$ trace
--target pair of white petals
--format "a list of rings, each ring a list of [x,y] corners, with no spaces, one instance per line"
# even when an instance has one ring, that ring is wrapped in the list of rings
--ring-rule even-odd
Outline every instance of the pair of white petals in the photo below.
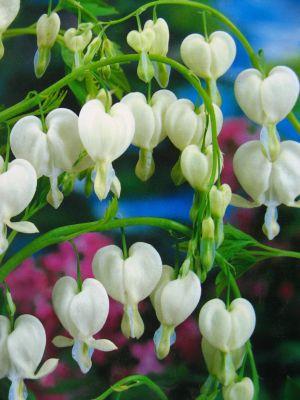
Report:
[[[218,299],[213,299],[207,302],[201,309],[199,317],[199,326],[202,336],[215,348],[225,353],[239,349],[249,340],[254,330],[256,322],[255,312],[250,302],[243,298],[239,298],[232,301],[228,309],[222,300]]]
[[[3,57],[4,53],[4,49],[2,41],[2,35],[7,29],[12,22],[13,22],[17,15],[19,11],[20,7],[20,0],[0,0],[0,59]]]
[[[138,304],[152,293],[160,279],[162,272],[162,262],[160,256],[154,247],[149,244],[141,242],[137,242],[130,247],[128,253],[128,258],[124,259],[123,251],[117,246],[113,245],[107,246],[99,250],[95,255],[93,261],[93,271],[94,275],[104,286],[111,297],[117,301],[124,305],[124,313],[121,327],[124,335],[127,337],[137,338],[141,337],[144,331],[144,325],[138,310]]]
[[[267,207],[265,218],[264,230],[271,241],[279,232],[280,228],[277,222],[277,206],[284,204],[291,207],[300,207],[299,200],[296,200],[300,193],[300,143],[293,141],[280,142],[280,150],[277,159],[272,163],[266,155],[260,141],[251,141],[242,145],[235,154],[233,161],[234,172],[245,192],[252,197],[253,202],[244,199],[237,195],[233,195],[231,203],[236,206],[249,208],[259,206],[263,204]]]
[[[24,159],[30,162],[35,169],[38,177],[45,176],[50,178],[51,189],[48,195],[48,201],[54,208],[58,208],[63,199],[63,195],[58,188],[58,176],[65,171],[71,172],[74,164],[78,159],[83,149],[78,130],[78,116],[70,110],[63,108],[52,110],[47,116],[45,121],[47,132],[44,132],[43,126],[41,121],[38,117],[32,116],[27,116],[19,120],[14,126],[11,132],[10,141],[12,151],[15,157]]]
[[[133,139],[135,130],[135,121],[132,113],[127,105],[122,103],[117,103],[112,106],[109,112],[106,112],[103,103],[99,100],[90,100],[83,106],[79,115],[79,134],[84,147],[94,163],[96,173],[94,185],[96,194],[100,200],[105,199],[110,189],[118,196],[120,195],[121,187],[120,183],[115,174],[112,166],[112,162],[121,156],[127,149],[130,145]]]
[[[254,396],[254,387],[253,383],[251,379],[247,377],[245,377],[240,381],[227,386],[228,387],[223,387],[222,392],[224,400],[253,400]]]
[[[101,330],[105,323],[109,312],[109,300],[105,289],[102,284],[95,279],[90,278],[85,280],[82,285],[81,292],[78,288],[77,281],[71,277],[63,277],[57,281],[54,287],[52,295],[52,299],[55,312],[64,328],[68,331],[72,338],[61,336],[54,337],[53,343],[58,347],[66,347],[73,346],[72,355],[83,373],[87,373],[90,369],[92,365],[91,359],[94,349],[105,351],[111,351],[118,348],[109,340],[105,339],[95,339],[92,337]]]
[[[201,294],[201,289],[200,280],[194,272],[189,271],[186,276],[175,279],[174,268],[164,264],[163,268],[161,278],[151,296],[151,301],[156,312],[156,316],[161,324],[160,328],[155,332],[154,341],[157,355],[159,359],[166,357],[169,352],[171,345],[176,341],[175,328],[187,319],[192,313],[197,306],[199,302]]]
[[[23,381],[26,379],[39,379],[53,372],[58,364],[58,359],[49,359],[42,365],[37,373],[35,372],[40,364],[46,347],[46,336],[44,328],[40,321],[34,316],[25,314],[17,318],[14,323],[14,327],[12,330],[10,320],[4,316],[0,316],[0,378],[7,377],[12,381],[9,393],[9,400],[25,400],[27,397],[27,391]]]
[[[0,207],[0,255],[6,250],[8,243],[6,237],[6,226],[7,226],[16,231],[26,233],[34,233],[38,232],[36,226],[30,222],[26,221],[15,222],[11,221],[12,218],[18,215],[25,210],[33,198],[36,191],[37,183],[37,178],[35,170],[28,161],[21,159],[16,159],[9,163],[7,171],[0,173],[0,196],[1,200]],[[0,170],[3,170],[4,166],[4,161],[2,157],[0,157]]]

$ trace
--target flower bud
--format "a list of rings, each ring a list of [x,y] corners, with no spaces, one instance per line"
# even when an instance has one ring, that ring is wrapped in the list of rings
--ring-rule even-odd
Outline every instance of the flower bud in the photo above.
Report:
[[[206,38],[200,34],[192,34],[186,37],[182,42],[180,50],[183,61],[196,75],[204,79],[211,78],[215,80],[217,79],[225,73],[233,63],[236,53],[236,48],[234,40],[228,33],[221,31],[216,31],[211,34],[207,40]]]
[[[118,197],[120,194],[121,187],[111,163],[126,151],[130,144],[134,135],[135,124],[133,116],[127,105],[120,103],[116,103],[107,113],[103,104],[100,100],[95,99],[87,102],[81,110],[79,117],[79,133],[82,143],[90,157],[94,161],[96,174],[94,185],[95,191],[99,199],[101,200],[107,197],[109,191],[112,190]]]
[[[154,75],[154,68],[152,63],[147,53],[143,51],[140,55],[140,58],[138,63],[137,72],[138,77],[145,83],[149,83],[152,79]]]
[[[225,214],[226,209],[230,203],[232,194],[230,186],[227,184],[223,184],[219,189],[215,186],[212,187],[210,193],[209,192],[210,205],[211,213],[213,217],[219,218],[223,218]]]
[[[4,54],[4,47],[2,41],[2,35],[13,21],[16,17],[19,11],[20,7],[20,0],[2,0],[0,3],[0,61]]]
[[[172,103],[168,108],[165,119],[166,129],[167,134],[172,143],[182,152],[187,145],[194,144],[201,147],[205,135],[205,147],[212,143],[212,137],[211,124],[210,120],[206,132],[207,118],[206,110],[203,104],[196,113],[194,105],[189,99],[181,99]],[[223,120],[223,116],[219,107],[214,104],[214,109],[217,125],[217,135],[221,131]]]
[[[88,23],[83,23],[79,25],[78,29],[72,28],[68,29],[65,33],[64,36],[64,40],[66,45],[72,52],[77,53],[83,51],[87,46],[90,42],[92,38],[92,24]]]
[[[267,206],[265,217],[264,229],[270,241],[279,233],[279,226],[277,222],[277,206],[283,204],[293,207],[298,207],[299,201],[296,200],[300,193],[300,143],[293,141],[287,141],[280,143],[280,151],[276,160],[272,162],[268,159],[262,148],[260,141],[251,141],[244,144],[238,149],[233,158],[233,166],[235,175],[243,188],[252,198],[253,202],[248,201],[237,195],[233,195],[231,203],[236,206],[249,208],[259,206],[263,204]]]
[[[25,400],[28,393],[23,379],[32,379],[36,380],[44,377],[50,374],[56,369],[59,360],[53,358],[48,360],[38,369],[44,353],[46,345],[46,335],[44,327],[36,317],[27,314],[19,316],[15,321],[13,328],[8,318],[4,316],[0,315],[0,353],[1,357],[0,374],[0,378],[6,377],[10,379],[11,384],[8,396],[10,400]]]
[[[223,388],[222,392],[224,400],[252,400],[254,397],[254,386],[252,381],[250,378],[246,377],[247,378],[244,378],[240,381],[232,384]]]
[[[267,77],[263,77],[261,72],[252,68],[241,72],[236,79],[234,89],[236,98],[239,105],[249,119],[261,125],[266,126],[270,124],[276,124],[285,118],[289,112],[293,109],[299,95],[299,81],[297,76],[290,68],[282,66],[277,66],[270,71]]]
[[[125,259],[122,251],[119,247],[112,245],[101,248],[95,255],[93,261],[93,272],[95,276],[104,286],[111,297],[124,305],[124,313],[121,326],[123,334],[127,337],[137,338],[141,337],[144,331],[144,325],[138,310],[138,303],[150,295],[159,281],[162,271],[162,264],[160,256],[152,246],[146,243],[138,242],[131,246],[128,253],[130,255]]]
[[[231,302],[228,311],[223,301],[219,299],[214,299],[207,302],[201,309],[199,317],[199,325],[201,334],[212,346],[221,351],[226,353],[241,348],[248,340],[251,336],[254,330],[256,321],[255,313],[253,307],[250,302],[242,298],[238,298]]]
[[[78,364],[83,373],[87,373],[92,366],[91,357],[95,349],[103,351],[110,351],[118,349],[110,340],[104,339],[95,340],[93,336],[99,332],[105,324],[109,310],[109,300],[106,291],[102,284],[95,279],[90,278],[83,281],[81,289],[79,288],[76,280],[71,277],[66,276],[58,280],[53,288],[52,299],[55,312],[61,323],[71,336],[72,338],[61,336],[56,336],[53,340],[53,344],[58,347],[66,347],[73,346],[72,351],[72,357]]]
[[[36,26],[37,40],[37,44],[38,48],[45,47],[49,48],[53,47],[59,33],[60,27],[60,20],[59,16],[56,12],[52,12],[49,16],[47,14],[43,14],[39,19]]]
[[[160,328],[156,332],[154,336],[156,351],[158,358],[162,359],[166,357],[170,351],[170,347],[175,341],[174,329],[190,316],[199,302],[201,294],[201,287],[199,279],[195,273],[190,271],[183,277],[174,278],[174,269],[164,264],[162,275],[159,282],[151,296],[151,301],[155,309],[157,317],[161,324]]]
[[[228,385],[232,383],[236,377],[236,371],[242,366],[243,360],[245,356],[246,350],[244,346],[233,351],[229,353],[224,353],[219,350],[215,348],[203,337],[201,344],[202,351],[207,368],[209,372],[212,376],[215,376],[222,385]]]
[[[211,177],[212,172],[213,154],[213,150],[212,146],[208,146],[205,150],[205,153],[202,153],[198,146],[194,145],[188,145],[183,151],[181,155],[180,164],[183,175],[192,187],[194,189],[200,192],[204,192],[208,189],[208,185]],[[217,180],[218,174],[216,170],[216,174],[214,180],[215,181]]]
[[[202,229],[201,242],[200,251],[201,263],[203,268],[207,273],[212,267],[214,262],[215,256],[215,239],[214,241],[215,233],[215,228],[213,219],[210,217],[203,219],[202,224]]]
[[[85,64],[92,62],[95,56],[99,50],[102,42],[101,38],[98,36],[91,41],[87,48],[87,50],[85,54],[83,59]]]

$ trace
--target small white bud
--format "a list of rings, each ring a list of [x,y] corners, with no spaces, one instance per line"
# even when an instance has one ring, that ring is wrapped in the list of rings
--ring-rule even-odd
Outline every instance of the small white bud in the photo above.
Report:
[[[246,377],[241,380],[242,381],[237,382],[225,387],[223,387],[222,392],[224,400],[252,400],[254,396],[254,386],[252,381],[250,378]]]
[[[71,28],[66,31],[64,35],[64,40],[66,45],[69,49],[75,53],[81,52],[82,51],[87,47],[90,42],[92,38],[92,24],[88,23],[84,23],[79,25],[78,29],[74,28]]]
[[[37,38],[37,44],[38,48],[43,47],[51,48],[54,44],[59,33],[60,27],[60,20],[59,16],[56,12],[52,12],[48,17],[47,13],[42,15],[37,22],[36,28]]]
[[[219,189],[215,186],[212,187],[209,195],[210,201],[211,215],[217,218],[223,218],[225,214],[226,209],[230,203],[232,194],[230,186],[227,184],[223,184]]]

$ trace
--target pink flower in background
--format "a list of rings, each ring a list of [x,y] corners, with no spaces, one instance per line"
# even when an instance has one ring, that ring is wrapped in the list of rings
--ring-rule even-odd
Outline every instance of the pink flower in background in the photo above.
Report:
[[[200,334],[198,325],[196,321],[191,316],[179,326],[176,330],[176,341],[174,345],[174,349],[178,352],[180,357],[188,362],[193,363],[195,362],[198,363],[201,357],[200,344]]]
[[[158,373],[163,371],[165,367],[162,363],[158,361],[155,352],[154,343],[152,339],[146,342],[142,343],[135,343],[130,345],[130,349],[132,354],[138,361],[138,363],[135,368],[135,373],[141,374]]]

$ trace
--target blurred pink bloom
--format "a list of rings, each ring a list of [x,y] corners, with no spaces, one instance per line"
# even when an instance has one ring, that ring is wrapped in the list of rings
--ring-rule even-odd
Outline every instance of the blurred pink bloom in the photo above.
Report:
[[[200,344],[200,334],[198,325],[196,321],[191,316],[179,326],[176,330],[176,341],[174,345],[174,349],[178,352],[181,358],[190,363],[199,362],[201,357]]]
[[[282,282],[278,289],[278,297],[283,301],[288,302],[294,297],[295,293],[295,288],[293,283],[289,281],[285,281],[283,282]]]
[[[147,342],[141,343],[135,343],[130,346],[130,350],[132,354],[138,361],[138,363],[135,368],[135,373],[142,374],[148,374],[152,372],[158,373],[164,370],[165,366],[157,360],[155,352],[154,344],[153,340],[148,340]]]

